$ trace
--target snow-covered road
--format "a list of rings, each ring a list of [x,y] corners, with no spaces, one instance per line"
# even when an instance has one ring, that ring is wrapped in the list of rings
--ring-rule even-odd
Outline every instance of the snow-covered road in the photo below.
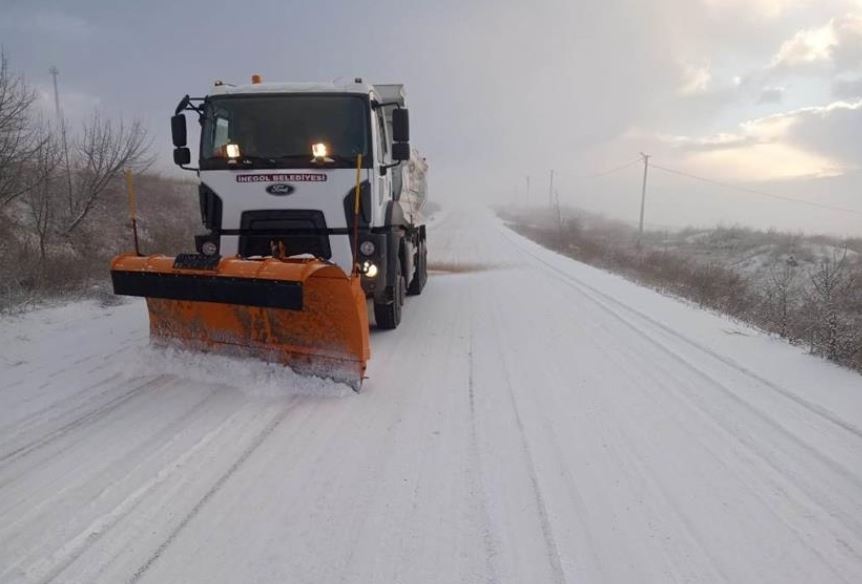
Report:
[[[862,378],[755,331],[542,249],[509,231],[486,211],[451,212],[430,231],[432,259],[437,269],[421,297],[409,299],[401,329],[373,334],[369,378],[362,393],[246,362],[149,350],[144,307],[139,301],[108,309],[82,302],[0,321],[0,582],[29,583],[544,583],[609,582],[850,583],[862,581]]]

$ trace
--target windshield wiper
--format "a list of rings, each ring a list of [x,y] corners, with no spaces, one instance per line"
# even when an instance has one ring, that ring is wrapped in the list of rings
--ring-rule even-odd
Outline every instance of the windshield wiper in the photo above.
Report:
[[[311,155],[307,153],[301,154],[283,154],[273,155],[271,158],[275,160],[286,160],[303,159],[310,158]]]
[[[333,162],[338,162],[352,165],[356,163],[356,156],[350,156],[350,157],[337,154],[328,154],[327,159],[329,160],[317,161],[308,153],[301,154],[291,154],[277,155],[272,157],[275,161],[286,160],[305,160],[319,164],[325,164]]]
[[[336,154],[330,154],[329,157],[337,161],[350,164],[355,166],[357,159],[357,155],[347,156]]]
[[[271,157],[248,155],[243,155],[238,158],[230,159],[219,156],[211,157],[207,158],[208,161],[218,161],[227,163],[228,165],[247,166],[258,164],[260,164],[272,167],[277,166],[277,160]]]

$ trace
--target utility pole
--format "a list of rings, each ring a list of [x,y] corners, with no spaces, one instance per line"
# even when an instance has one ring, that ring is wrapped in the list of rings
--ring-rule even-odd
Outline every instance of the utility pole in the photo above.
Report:
[[[558,238],[562,247],[563,241],[563,225],[560,206],[559,192],[554,190],[557,219],[558,229]]]
[[[639,228],[639,232],[642,236],[644,227],[645,200],[646,196],[647,180],[650,154],[640,153],[644,163],[644,170],[642,188],[642,195],[640,211]]]
[[[554,170],[552,169],[550,170],[549,191],[549,207],[553,208],[554,202]]]
[[[72,200],[73,194],[71,170],[69,159],[69,152],[67,142],[67,135],[65,123],[60,103],[58,84],[58,79],[59,71],[56,66],[51,65],[49,72],[52,76],[53,80],[54,97],[55,105],[55,112],[60,132],[66,173],[67,185],[67,194],[69,207],[69,211],[72,212]]]
[[[528,174],[526,177],[526,194],[525,205],[529,206],[530,204],[530,177]]]
[[[54,96],[55,106],[55,113],[58,121],[62,118],[59,97],[58,83],[58,79],[59,71],[56,66],[51,66],[48,72],[52,75],[53,81]]]

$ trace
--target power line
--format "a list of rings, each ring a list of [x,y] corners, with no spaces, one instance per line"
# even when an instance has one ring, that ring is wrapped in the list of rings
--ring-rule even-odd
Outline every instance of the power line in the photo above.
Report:
[[[665,172],[681,176],[729,189],[747,193],[800,204],[849,213],[862,215],[862,211],[858,210],[794,198],[745,187],[728,183],[661,166],[653,163],[651,167],[661,170]]]
[[[641,157],[603,171],[587,175],[576,176],[575,179],[580,180],[584,180],[603,177],[614,174],[641,162]]]

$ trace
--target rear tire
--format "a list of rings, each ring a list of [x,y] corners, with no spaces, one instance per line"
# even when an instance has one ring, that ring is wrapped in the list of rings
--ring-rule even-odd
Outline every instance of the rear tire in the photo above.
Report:
[[[407,294],[413,296],[421,294],[427,281],[427,248],[424,238],[419,245],[419,252],[417,256],[416,266],[413,277],[407,290]]]
[[[395,264],[396,280],[392,292],[392,301],[388,303],[374,303],[374,308],[375,320],[378,328],[386,330],[392,330],[397,328],[401,321],[402,309],[406,292],[406,282],[402,272],[400,258],[396,258]]]

